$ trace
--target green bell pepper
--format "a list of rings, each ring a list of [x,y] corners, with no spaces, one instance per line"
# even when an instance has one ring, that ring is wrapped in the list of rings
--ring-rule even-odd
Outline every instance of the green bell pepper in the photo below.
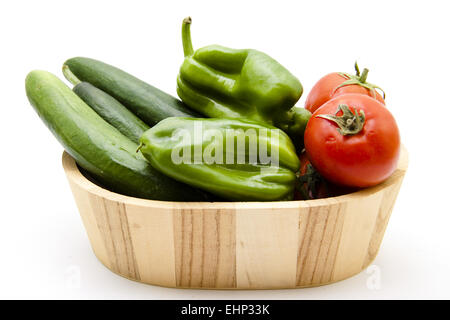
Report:
[[[183,20],[182,33],[183,46],[185,59],[181,67],[177,80],[177,92],[179,96],[188,106],[207,117],[220,118],[246,118],[264,122],[284,130],[297,143],[303,144],[303,135],[307,122],[311,115],[309,111],[303,108],[293,108],[294,104],[298,101],[303,91],[300,81],[279,63],[264,53],[251,49],[232,49],[216,45],[210,45],[194,51],[192,44],[190,32],[191,19],[187,18]]]
[[[140,139],[140,150],[153,167],[168,176],[190,185],[217,195],[225,199],[237,201],[264,201],[289,200],[293,198],[296,177],[295,173],[299,168],[300,164],[294,147],[290,139],[282,130],[266,124],[247,119],[228,119],[210,118],[206,119],[177,117],[173,117],[163,120],[143,134]]]

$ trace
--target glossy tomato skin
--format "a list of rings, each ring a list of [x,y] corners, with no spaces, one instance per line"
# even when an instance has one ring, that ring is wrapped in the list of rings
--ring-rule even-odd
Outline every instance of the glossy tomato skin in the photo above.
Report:
[[[326,102],[335,97],[345,94],[356,93],[372,97],[384,105],[385,103],[383,98],[376,90],[373,92],[370,90],[359,85],[347,85],[340,88],[336,90],[336,88],[348,79],[344,76],[336,72],[330,73],[321,78],[313,87],[309,93],[306,99],[305,104],[305,108],[313,113]]]
[[[375,185],[387,179],[396,169],[400,151],[400,134],[395,120],[391,113],[379,102],[365,95],[357,94],[345,94],[337,97],[327,102],[314,113],[308,123],[305,133],[305,148],[309,159],[318,172],[329,181],[339,185],[353,187],[367,187]],[[340,104],[348,105],[353,112],[363,110],[365,114],[365,122],[362,130],[357,134],[344,136],[337,130],[338,126],[332,121],[317,116],[327,114],[335,114]],[[337,115],[342,115],[341,110]]]
[[[319,179],[316,183],[315,188],[315,194],[312,193],[312,186],[310,186],[306,183],[298,185],[294,193],[294,200],[308,200],[339,196],[345,194],[357,191],[357,189],[343,186],[339,186],[330,182],[321,177]],[[303,176],[307,175],[308,167],[311,163],[307,156],[306,152],[303,150],[299,156],[300,162],[300,166],[298,174],[299,178]]]

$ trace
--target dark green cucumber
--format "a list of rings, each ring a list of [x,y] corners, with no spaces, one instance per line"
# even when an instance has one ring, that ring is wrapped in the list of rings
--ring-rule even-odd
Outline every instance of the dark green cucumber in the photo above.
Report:
[[[43,121],[71,156],[75,158],[78,164],[92,175],[98,181],[114,191],[124,194],[137,197],[160,200],[203,201],[208,198],[205,194],[186,185],[177,182],[163,175],[152,168],[140,153],[136,153],[137,145],[104,120],[68,87],[54,75],[45,71],[31,71],[26,78],[26,92],[29,100]]]
[[[139,143],[139,139],[145,131],[147,131],[150,127],[141,120],[114,98],[101,90],[86,82],[81,82],[74,86],[73,90],[77,95],[106,121],[135,143]]]
[[[63,71],[66,78],[70,81],[75,84],[79,81],[83,81],[88,82],[112,96],[119,101],[137,116],[146,123],[151,126],[166,118],[175,116],[182,117],[202,117],[197,113],[188,108],[182,101],[148,84],[125,72],[115,67],[94,59],[79,57],[68,59],[64,64]]]

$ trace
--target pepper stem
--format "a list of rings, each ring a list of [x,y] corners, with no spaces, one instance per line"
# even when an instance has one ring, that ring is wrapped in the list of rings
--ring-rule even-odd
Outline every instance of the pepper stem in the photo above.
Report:
[[[62,68],[62,71],[64,76],[71,84],[75,86],[81,82],[71,71],[68,65],[64,64]]]
[[[332,121],[338,125],[338,132],[343,135],[354,135],[359,133],[363,129],[365,121],[365,114],[363,110],[359,111],[355,109],[353,113],[348,106],[344,104],[340,104],[335,114],[333,115],[328,114],[324,115],[318,115],[317,117],[323,118]],[[338,112],[342,110],[342,116],[337,116]]]
[[[141,142],[136,150],[136,154],[137,153],[141,150],[140,149],[145,145]]]
[[[185,57],[193,55],[194,51],[192,44],[190,29],[190,28],[192,21],[191,17],[188,17],[183,20],[182,27],[182,39],[184,55]]]

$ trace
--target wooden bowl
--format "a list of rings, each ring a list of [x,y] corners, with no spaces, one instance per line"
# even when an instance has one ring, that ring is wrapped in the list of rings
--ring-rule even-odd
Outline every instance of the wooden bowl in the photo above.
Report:
[[[81,174],[73,158],[65,152],[62,158],[63,166],[93,249],[96,256],[107,268],[124,277],[149,284],[180,288],[237,289],[275,289],[317,286],[335,282],[357,274],[372,262],[378,251],[408,164],[407,152],[403,147],[398,167],[392,176],[382,184],[353,193],[337,197],[309,201],[201,203],[155,201],[129,197],[106,190],[93,183]]]

